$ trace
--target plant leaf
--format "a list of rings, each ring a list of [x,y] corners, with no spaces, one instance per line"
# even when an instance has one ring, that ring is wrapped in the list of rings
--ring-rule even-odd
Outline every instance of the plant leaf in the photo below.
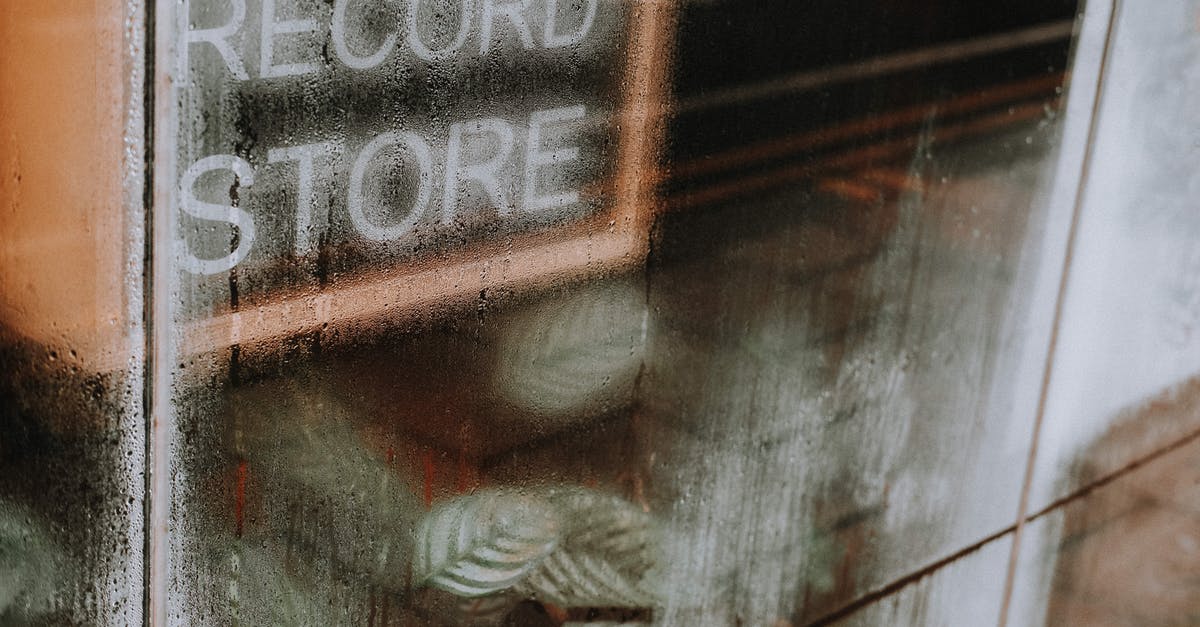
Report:
[[[411,531],[425,513],[413,479],[386,465],[382,453],[372,453],[361,435],[361,425],[339,391],[310,373],[281,384],[260,384],[239,388],[231,404],[234,424],[238,426],[233,435],[235,447],[248,463],[253,484],[261,496],[261,528],[248,527],[246,534],[264,533],[283,540],[289,551],[311,565],[330,560],[346,570],[369,575],[374,583],[392,590],[404,589],[411,552]]]
[[[653,517],[622,498],[610,494],[577,488],[553,488],[544,497],[557,508],[564,522],[564,536],[557,548],[522,581],[519,589],[541,600],[568,607],[653,607],[659,599],[651,577],[657,564],[658,529]]]
[[[643,358],[648,311],[646,306],[644,289],[629,281],[613,281],[594,285],[574,292],[563,299],[552,299],[516,317],[506,326],[500,343],[502,356],[496,378],[497,389],[502,397],[522,411],[523,419],[546,425],[576,423],[625,405],[631,401],[634,386]]]
[[[427,515],[418,530],[414,563],[414,580],[419,585],[434,587],[465,597],[481,597],[510,588],[541,562],[558,545],[560,534],[559,518],[551,505],[544,500],[513,492],[487,491],[452,500],[439,506]]]
[[[45,522],[25,508],[6,501],[0,501],[0,619],[31,618],[52,610],[55,594],[60,583],[65,558],[60,547],[50,539]]]
[[[574,552],[561,548],[553,553],[532,572],[522,584],[522,589],[527,590],[538,599],[569,607],[653,607],[657,601],[657,595],[644,587],[643,579],[619,570],[609,561],[602,556],[585,552]]]

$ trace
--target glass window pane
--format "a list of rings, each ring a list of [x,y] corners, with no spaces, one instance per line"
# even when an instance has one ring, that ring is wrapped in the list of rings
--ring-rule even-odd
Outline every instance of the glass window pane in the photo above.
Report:
[[[155,623],[558,624],[590,621],[700,625],[960,622],[966,614],[1004,615],[1033,445],[1075,203],[1061,191],[1078,187],[1091,108],[1064,114],[1067,99],[1096,88],[1085,72],[1069,72],[1076,2],[735,2],[731,0],[197,0],[158,5],[156,37],[154,362],[149,596]]]

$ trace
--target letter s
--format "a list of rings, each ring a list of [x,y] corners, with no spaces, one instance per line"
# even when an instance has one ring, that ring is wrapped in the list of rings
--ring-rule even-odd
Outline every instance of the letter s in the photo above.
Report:
[[[196,198],[193,189],[198,178],[205,173],[216,170],[231,170],[237,177],[237,187],[242,188],[253,185],[254,175],[253,168],[247,161],[233,155],[214,155],[198,160],[183,173],[180,190],[182,195],[181,210],[188,215],[201,220],[230,223],[239,229],[238,245],[229,255],[216,259],[200,259],[185,249],[182,261],[185,269],[194,274],[208,275],[228,271],[237,265],[249,254],[255,235],[253,219],[250,213],[233,205],[223,205],[202,201]]]

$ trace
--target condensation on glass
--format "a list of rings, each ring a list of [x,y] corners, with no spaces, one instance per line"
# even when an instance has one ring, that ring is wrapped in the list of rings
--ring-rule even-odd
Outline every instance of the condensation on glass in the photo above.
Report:
[[[160,117],[158,200],[171,255],[161,260],[160,310],[174,327],[164,335],[160,398],[164,402],[157,501],[167,532],[157,584],[168,620],[469,624],[532,612],[551,622],[589,617],[668,624],[765,624],[819,620],[868,592],[1006,527],[1017,508],[1036,395],[1024,390],[1044,342],[1047,298],[1034,289],[1059,131],[1057,116],[1074,14],[1070,2],[969,15],[938,6],[855,15],[831,6],[765,6],[753,14],[722,2],[253,2],[213,0],[160,16],[162,74],[171,81]],[[657,132],[669,110],[669,137]]]
[[[1193,2],[1168,0],[1147,11],[1128,2],[888,0],[188,0],[144,4],[114,0],[71,9],[45,2],[0,7],[0,367],[4,367],[0,460],[0,622],[45,624],[698,625],[1089,624],[1194,613],[1194,537],[1197,297],[1190,105],[1200,16]]]

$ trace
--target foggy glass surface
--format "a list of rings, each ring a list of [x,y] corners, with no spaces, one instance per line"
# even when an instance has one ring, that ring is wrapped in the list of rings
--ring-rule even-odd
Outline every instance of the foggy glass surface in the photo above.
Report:
[[[1002,536],[1018,509],[1055,295],[1037,286],[1043,264],[1058,259],[1065,241],[1050,216],[1074,3],[985,4],[792,3],[564,1],[452,2],[197,0],[164,12],[165,134],[158,136],[162,271],[155,298],[166,323],[157,382],[165,416],[155,428],[155,595],[168,623],[333,624],[557,624],[589,621],[701,625],[772,625],[875,620],[859,599],[971,545],[986,547],[953,570],[979,593],[964,605],[932,583],[898,599],[911,625],[1000,610],[1009,544]]]

